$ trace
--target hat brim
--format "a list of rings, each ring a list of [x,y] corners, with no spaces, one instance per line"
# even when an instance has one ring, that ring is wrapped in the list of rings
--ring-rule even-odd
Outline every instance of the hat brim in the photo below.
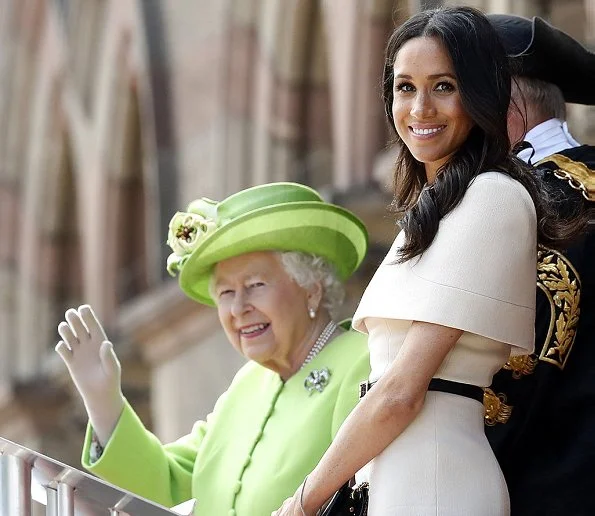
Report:
[[[179,278],[180,287],[189,297],[201,303],[212,306],[216,305],[209,294],[209,285],[214,266],[218,263],[229,258],[256,251],[299,251],[314,254],[324,258],[334,266],[340,279],[344,280],[351,276],[364,259],[367,248],[367,231],[362,222],[350,212],[338,206],[320,202],[306,201],[264,207],[237,218],[218,229],[202,241],[192,253],[182,268]]]
[[[561,90],[566,102],[590,105],[595,105],[595,54],[569,35],[538,17],[530,19],[514,15],[502,14],[488,14],[488,18],[494,27],[514,65],[514,74],[540,80],[557,85]]]
[[[528,76],[555,84],[559,87],[562,92],[566,102],[588,105],[595,105],[595,55],[570,36],[550,25],[540,18],[533,18],[533,38],[530,46],[521,58],[523,61],[527,61]]]

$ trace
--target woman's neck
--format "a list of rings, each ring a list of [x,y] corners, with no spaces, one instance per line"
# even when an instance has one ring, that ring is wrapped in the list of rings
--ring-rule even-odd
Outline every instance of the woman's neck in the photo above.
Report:
[[[336,324],[333,332],[329,335],[323,335],[323,333],[331,321],[330,315],[326,314],[312,320],[313,324],[300,343],[294,347],[287,358],[286,364],[277,366],[277,371],[283,381],[286,381],[299,371],[302,367],[307,359],[313,359],[315,355],[309,357],[309,354],[318,343],[322,345],[318,351],[331,340],[336,332]],[[321,337],[325,338],[324,342],[320,342]]]

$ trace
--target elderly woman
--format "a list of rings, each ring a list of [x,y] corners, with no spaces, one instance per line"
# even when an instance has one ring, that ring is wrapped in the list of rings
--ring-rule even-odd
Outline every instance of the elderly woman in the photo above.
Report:
[[[172,220],[168,242],[174,251],[168,262],[168,271],[179,274],[180,286],[187,295],[198,302],[216,306],[222,326],[232,346],[250,361],[238,373],[205,421],[198,421],[189,434],[170,444],[163,444],[145,428],[121,393],[120,366],[112,346],[89,305],[68,310],[58,330],[62,339],[56,347],[84,401],[90,420],[82,455],[83,466],[106,480],[163,505],[172,506],[194,497],[198,502],[195,514],[213,516],[233,514],[258,516],[269,514],[291,495],[317,463],[357,401],[357,385],[369,375],[369,361],[365,338],[352,331],[343,331],[332,318],[343,298],[342,282],[357,269],[366,252],[367,236],[363,224],[351,212],[323,201],[314,190],[299,184],[277,183],[250,188],[217,203],[203,198],[190,204],[187,213],[178,213]]]

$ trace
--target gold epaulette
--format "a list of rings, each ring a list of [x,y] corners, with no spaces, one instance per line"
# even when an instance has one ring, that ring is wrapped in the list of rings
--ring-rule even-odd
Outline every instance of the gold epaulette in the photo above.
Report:
[[[507,404],[506,403],[506,396],[501,393],[497,394],[492,390],[488,388],[484,388],[484,396],[483,400],[484,408],[484,423],[488,426],[494,426],[498,423],[507,423],[511,415],[513,407]]]
[[[539,161],[536,165],[544,164],[548,162],[554,163],[559,168],[553,172],[559,179],[567,181],[571,187],[581,192],[585,199],[595,203],[595,171],[591,169],[585,164],[581,162],[572,160],[566,156],[559,154],[554,154]]]

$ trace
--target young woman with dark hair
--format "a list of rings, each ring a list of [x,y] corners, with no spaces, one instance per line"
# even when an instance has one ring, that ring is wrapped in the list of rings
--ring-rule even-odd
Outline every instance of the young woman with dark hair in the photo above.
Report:
[[[522,184],[531,196],[537,213],[539,243],[554,248],[562,248],[577,235],[577,228],[558,219],[547,193],[534,173],[530,172],[526,164],[512,153],[507,127],[507,117],[511,96],[511,72],[508,66],[504,49],[487,19],[471,9],[459,8],[455,18],[448,9],[422,12],[393,33],[388,41],[383,76],[383,99],[388,122],[395,135],[394,143],[399,150],[399,158],[395,168],[393,209],[402,216],[400,227],[406,230],[406,242],[399,252],[401,262],[423,253],[433,241],[441,218],[451,211],[462,199],[471,180],[484,171],[497,170],[511,177]],[[407,145],[407,136],[398,130],[393,114],[395,95],[403,95],[407,82],[394,76],[394,62],[399,51],[410,39],[421,38],[434,38],[444,46],[451,58],[461,105],[474,124],[467,137],[452,157],[440,165],[440,172],[433,179],[427,178],[424,160],[418,160],[414,148]]]
[[[509,498],[503,475],[484,434],[483,390],[511,355],[531,354],[534,344],[535,288],[537,242],[560,246],[572,233],[555,218],[548,198],[527,166],[511,154],[507,130],[507,115],[511,91],[511,76],[505,52],[491,24],[480,11],[459,7],[425,11],[410,18],[391,35],[387,47],[384,72],[384,100],[387,119],[395,132],[399,155],[395,168],[394,209],[401,214],[402,230],[366,290],[353,319],[354,328],[368,334],[371,373],[365,396],[346,420],[329,449],[292,499],[288,499],[277,515],[313,515],[341,485],[363,467],[369,482],[369,516],[450,516],[501,516],[509,514]]]

